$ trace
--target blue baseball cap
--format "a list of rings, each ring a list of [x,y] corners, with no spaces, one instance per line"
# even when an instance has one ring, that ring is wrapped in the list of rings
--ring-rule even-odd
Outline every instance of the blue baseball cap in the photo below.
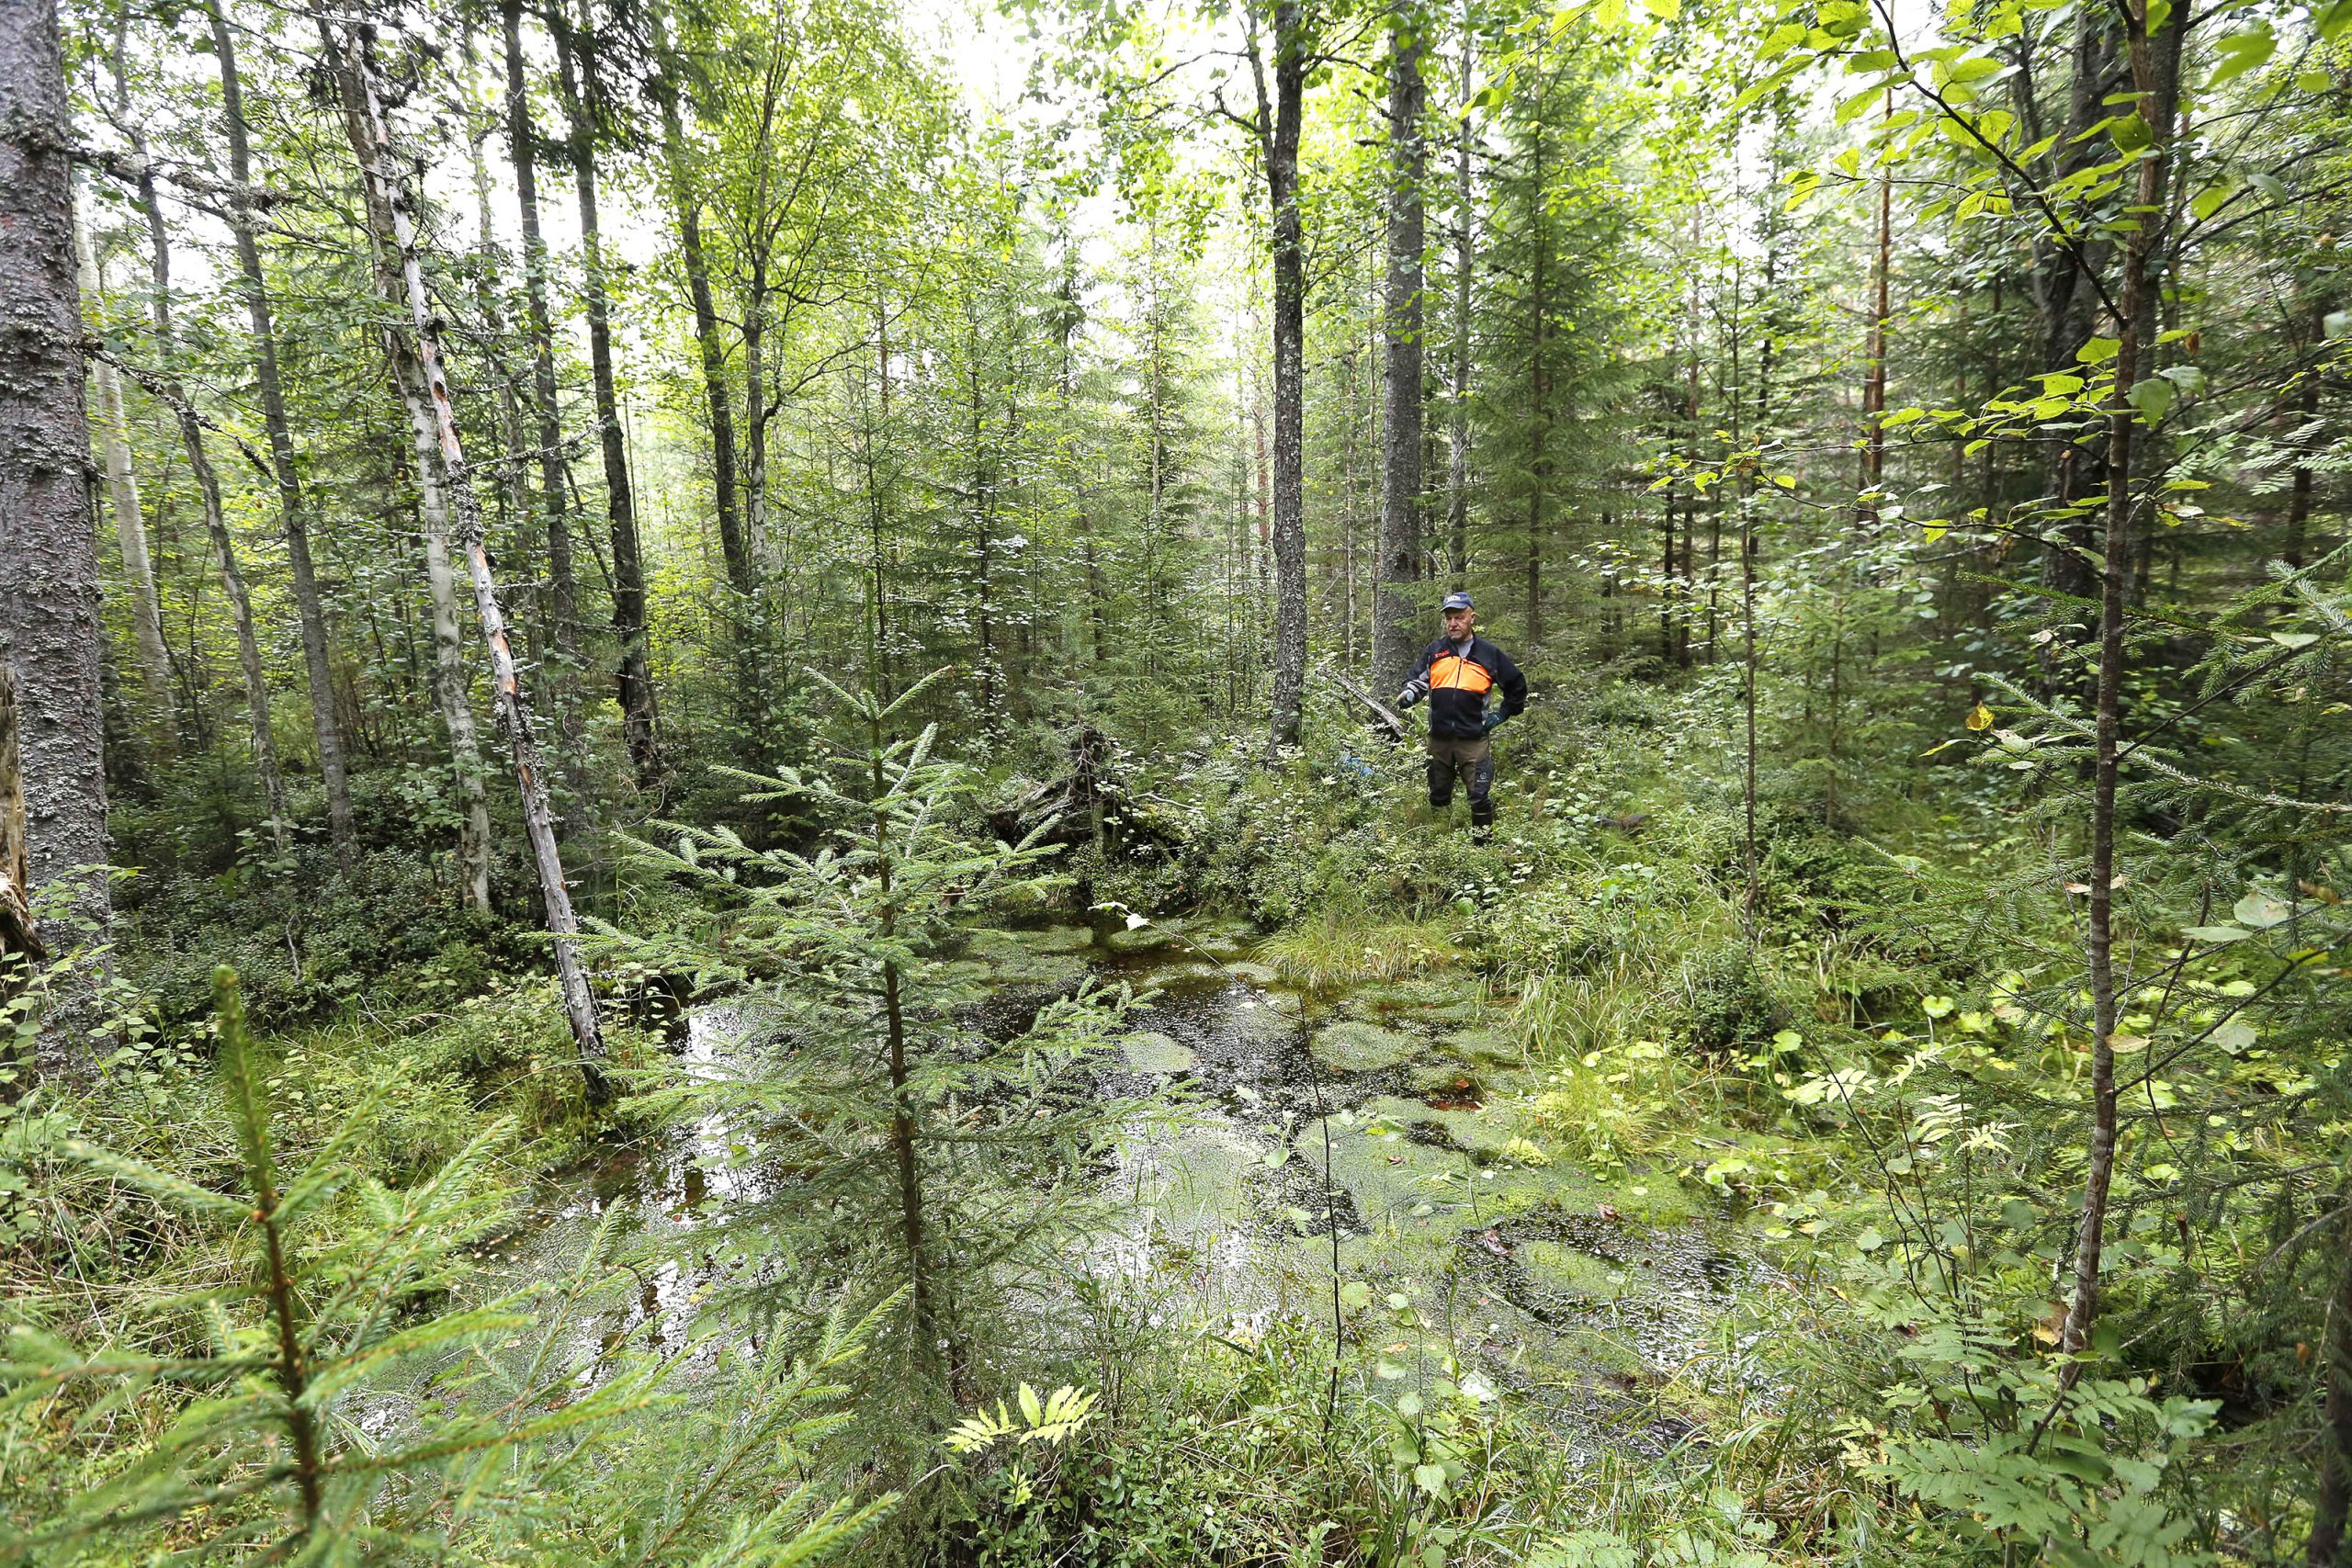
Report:
[[[1448,594],[1442,603],[1442,611],[1468,610],[1474,608],[1472,597],[1466,592],[1456,592]]]

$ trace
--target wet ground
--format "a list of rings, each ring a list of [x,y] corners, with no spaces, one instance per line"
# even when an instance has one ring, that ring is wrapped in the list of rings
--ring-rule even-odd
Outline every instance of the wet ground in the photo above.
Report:
[[[1136,1130],[1104,1179],[1120,1219],[1077,1260],[1133,1309],[1164,1325],[1249,1337],[1283,1314],[1329,1320],[1335,1250],[1340,1280],[1363,1281],[1383,1306],[1343,1314],[1350,1338],[1451,1344],[1457,1358],[1590,1436],[1655,1450],[1702,1428],[1709,1391],[1756,1385],[1755,1337],[1739,1326],[1738,1298],[1773,1281],[1736,1223],[1693,1206],[1669,1174],[1600,1177],[1556,1166],[1531,1169],[1505,1151],[1520,1127],[1512,1097],[1534,1091],[1542,1076],[1484,1015],[1476,976],[1442,972],[1332,997],[1302,995],[1250,958],[1254,933],[1234,923],[1167,921],[1137,929],[1066,924],[979,937],[963,958],[975,1000],[967,1019],[993,1032],[1021,1030],[1041,1002],[1087,981],[1133,986],[1141,996],[1104,1089],[1165,1091],[1180,1109],[1166,1123]],[[708,1294],[730,1281],[725,1232],[730,1203],[771,1193],[786,1177],[761,1168],[714,1114],[615,1151],[543,1185],[533,1209],[496,1247],[492,1270],[508,1279],[561,1279],[604,1233],[631,1285],[582,1302],[566,1333],[575,1352],[675,1347]],[[735,1070],[744,1021],[724,1006],[691,1014],[678,1045],[686,1072],[718,1078]]]

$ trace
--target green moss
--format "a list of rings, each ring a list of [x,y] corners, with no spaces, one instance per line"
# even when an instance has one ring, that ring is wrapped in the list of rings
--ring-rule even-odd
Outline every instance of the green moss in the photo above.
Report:
[[[1174,934],[1161,923],[1156,922],[1131,929],[1114,931],[1103,938],[1103,945],[1114,953],[1136,953],[1150,951],[1168,945],[1174,940]]]
[[[1223,965],[1223,973],[1261,987],[1275,985],[1280,980],[1277,973],[1267,965],[1246,960],[1227,960]]]
[[[1345,1073],[1376,1072],[1405,1064],[1423,1053],[1427,1043],[1419,1037],[1351,1019],[1323,1027],[1316,1032],[1310,1048],[1317,1061],[1331,1070]]]
[[[1229,1025],[1238,1035],[1257,1043],[1272,1043],[1283,1040],[1300,1026],[1304,1014],[1300,998],[1293,992],[1269,991],[1245,1000],[1230,1016]]]
[[[1536,1288],[1547,1297],[1566,1302],[1586,1301],[1599,1303],[1611,1302],[1633,1292],[1634,1286],[1625,1269],[1567,1244],[1553,1240],[1534,1239],[1521,1243],[1516,1249],[1517,1260]]]
[[[1525,1055],[1520,1043],[1505,1032],[1490,1028],[1474,1028],[1455,1032],[1444,1036],[1442,1043],[1448,1052],[1472,1064],[1518,1066],[1524,1062]]]
[[[1081,952],[1094,942],[1094,933],[1089,927],[1076,925],[1057,925],[1012,933],[1023,947],[1033,953],[1072,953]]]
[[[1192,1050],[1167,1034],[1155,1032],[1140,1032],[1128,1035],[1122,1043],[1122,1055],[1129,1068],[1139,1072],[1175,1073],[1190,1071],[1197,1059]]]

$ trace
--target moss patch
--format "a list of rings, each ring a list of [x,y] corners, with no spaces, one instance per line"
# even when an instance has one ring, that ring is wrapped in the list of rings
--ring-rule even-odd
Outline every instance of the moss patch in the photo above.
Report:
[[[1022,947],[1034,953],[1050,954],[1080,953],[1093,943],[1095,934],[1089,927],[1076,925],[1057,925],[1012,933]]]
[[[1403,1065],[1422,1054],[1427,1043],[1419,1037],[1355,1020],[1349,1020],[1325,1026],[1315,1033],[1310,1049],[1316,1060],[1327,1068],[1342,1073],[1363,1073],[1379,1071]]]
[[[1156,922],[1128,930],[1114,930],[1103,938],[1103,945],[1114,953],[1135,953],[1151,951],[1167,945],[1174,941],[1174,934],[1163,923]]]
[[[1174,1073],[1190,1071],[1196,1063],[1195,1053],[1168,1034],[1153,1032],[1140,1032],[1125,1037],[1121,1045],[1123,1057],[1130,1068],[1138,1072]]]

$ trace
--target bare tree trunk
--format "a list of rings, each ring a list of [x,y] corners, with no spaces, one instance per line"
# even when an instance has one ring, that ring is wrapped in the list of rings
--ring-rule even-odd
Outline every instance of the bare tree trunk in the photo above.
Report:
[[[548,13],[555,28],[561,88],[569,124],[569,156],[573,168],[581,221],[585,302],[591,346],[592,378],[605,483],[611,547],[615,635],[619,642],[616,681],[626,743],[637,784],[642,791],[659,790],[661,769],[656,728],[655,694],[650,674],[645,583],[632,486],[618,410],[596,187],[594,111],[597,85],[591,75],[584,103],[579,76],[582,63],[563,0]]]
[[[492,660],[497,708],[512,749],[527,837],[533,849],[569,1024],[581,1055],[582,1077],[592,1101],[602,1103],[610,1094],[603,1071],[606,1054],[592,994],[577,952],[578,927],[556,838],[542,762],[484,543],[481,514],[460,441],[438,344],[439,319],[426,289],[410,216],[411,199],[381,113],[372,58],[364,41],[356,39],[343,47],[338,66],[348,134],[368,190],[368,219],[388,265],[396,269],[403,298],[388,301],[407,309],[418,380],[401,387],[413,423],[431,423],[461,547],[466,555],[478,615]],[[417,390],[424,392],[424,409],[415,408]]]
[[[294,449],[277,365],[273,320],[250,208],[232,203],[230,215],[253,339],[256,378],[296,602],[311,702],[313,735],[328,809],[331,842],[338,863],[348,870],[356,855],[356,840],[344,748],[335,720],[335,700],[324,617],[310,547],[305,498],[295,465]],[[231,179],[240,191],[252,186],[251,154],[233,38],[220,0],[208,6],[220,82]]]
[[[1463,0],[1460,24],[1462,28],[1460,93],[1464,106],[1456,127],[1454,231],[1455,243],[1451,427],[1447,531],[1450,588],[1462,590],[1466,575],[1467,491],[1469,479],[1469,396],[1474,249],[1472,132],[1468,105],[1473,83],[1475,49],[1469,0]]]
[[[91,364],[90,378],[97,395],[99,431],[104,447],[109,510],[125,573],[130,586],[132,615],[143,699],[153,714],[168,716],[172,711],[171,675],[136,476],[132,468],[119,373],[103,358]],[[93,301],[103,296],[103,278],[85,227],[77,222],[75,232],[80,289]]]
[[[1258,98],[1257,130],[1261,141],[1272,225],[1273,408],[1272,547],[1277,588],[1273,628],[1274,658],[1269,740],[1274,750],[1295,745],[1300,738],[1307,646],[1304,471],[1304,238],[1299,197],[1299,153],[1308,47],[1304,0],[1274,0],[1272,97],[1252,30],[1250,58]]]
[[[736,443],[731,394],[701,229],[701,203],[695,190],[676,87],[665,54],[664,75],[657,86],[663,123],[663,148],[670,194],[679,226],[681,251],[691,301],[710,429],[716,515],[729,582],[736,593],[748,599],[755,584],[739,508]]]
[[[1417,12],[1400,13],[1391,45],[1389,93],[1389,207],[1386,239],[1385,423],[1378,577],[1374,607],[1374,683],[1377,692],[1394,692],[1409,676],[1417,645],[1412,585],[1418,579],[1423,479],[1425,224],[1422,187],[1426,168],[1423,18]]]
[[[552,325],[548,286],[548,254],[541,231],[535,173],[539,141],[531,117],[520,35],[521,0],[501,0],[510,153],[516,186],[523,240],[527,323],[532,341],[534,400],[538,428],[541,497],[548,549],[548,614],[553,634],[556,672],[551,682],[565,774],[582,812],[590,805],[582,716],[573,687],[581,669],[580,624],[568,518],[568,483],[553,356]]]
[[[1860,410],[1863,441],[1860,468],[1860,489],[1874,493],[1883,479],[1885,435],[1882,415],[1885,412],[1888,372],[1886,346],[1890,311],[1892,167],[1882,172],[1879,186],[1876,239],[1872,273],[1874,299],[1866,350],[1866,371]],[[1858,522],[1876,523],[1879,513],[1875,500],[1864,500],[1857,508]],[[1887,96],[1891,114],[1893,96],[1891,88]]]
[[[2086,1185],[2076,1241],[2075,1285],[2061,1337],[2061,1349],[2077,1356],[2086,1348],[2098,1308],[2103,1238],[2117,1147],[2117,1107],[2113,1037],[2118,1023],[2119,994],[2112,954],[2114,862],[2120,693],[2128,673],[2125,653],[2125,602],[2131,578],[2136,411],[2129,401],[2154,310],[2153,263],[2160,235],[2152,220],[2125,236],[2107,456],[2107,498],[2095,708],[2095,739],[2086,950],[2093,1005],[2092,1120]],[[2176,8],[2153,39],[2146,30],[2145,14],[2126,8],[2126,39],[2138,110],[2154,139],[2154,149],[2139,163],[2136,206],[2144,214],[2161,213],[2165,206],[2168,147],[2177,121],[2179,63],[2187,13]]]

